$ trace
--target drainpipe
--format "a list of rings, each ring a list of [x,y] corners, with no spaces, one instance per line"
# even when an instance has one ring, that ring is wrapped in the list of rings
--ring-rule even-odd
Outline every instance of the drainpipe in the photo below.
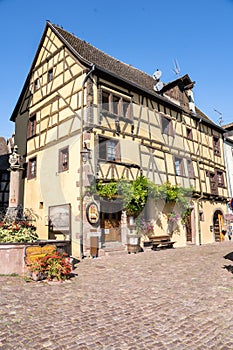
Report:
[[[83,151],[84,141],[83,133],[84,127],[84,87],[86,82],[88,78],[93,72],[95,69],[95,65],[93,64],[91,69],[86,75],[82,83],[82,92],[81,109],[81,113],[80,140],[80,153],[79,151],[80,157],[80,179],[79,183],[80,187],[80,254],[81,260],[84,256],[83,247],[83,226],[84,228],[83,221],[83,213],[84,215],[83,206],[83,194],[84,196],[83,187],[83,161],[81,153],[82,149]]]
[[[198,165],[198,176],[200,184],[200,190],[201,194],[199,198],[197,200],[197,205],[198,223],[198,235],[199,245],[203,244],[202,243],[201,236],[201,231],[200,214],[200,202],[202,198],[203,200],[203,190],[201,181],[200,166],[200,161],[199,159],[197,163]],[[200,157],[200,143],[199,132],[198,134],[198,151]],[[200,123],[202,122],[202,118],[200,118],[198,122],[197,131],[200,132]]]

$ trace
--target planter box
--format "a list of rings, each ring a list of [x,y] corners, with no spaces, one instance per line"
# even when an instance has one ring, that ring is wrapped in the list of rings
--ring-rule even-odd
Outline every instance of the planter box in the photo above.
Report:
[[[55,245],[58,251],[62,251],[69,252],[70,250],[70,241],[48,241],[40,241],[33,243],[0,243],[0,274],[8,275],[13,274],[23,275],[23,274],[27,273],[27,270],[25,262],[25,256],[26,248],[32,246],[43,246],[52,244]]]
[[[22,275],[26,272],[25,261],[24,263],[25,245],[23,244],[15,244],[11,243],[13,244],[0,244],[0,274],[5,274],[7,275],[15,273],[16,274]]]

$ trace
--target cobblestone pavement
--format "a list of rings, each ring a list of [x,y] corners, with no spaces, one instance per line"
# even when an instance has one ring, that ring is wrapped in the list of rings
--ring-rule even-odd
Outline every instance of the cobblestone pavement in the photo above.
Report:
[[[169,350],[188,349],[199,350],[209,349],[224,350],[233,350],[233,274],[224,267],[233,265],[232,261],[224,259],[225,254],[233,252],[233,241],[202,246],[196,246],[158,251],[147,251],[137,254],[112,256],[83,260],[76,269],[77,276],[64,283],[28,282],[19,277],[0,276],[0,349],[39,349],[109,350],[164,349]]]

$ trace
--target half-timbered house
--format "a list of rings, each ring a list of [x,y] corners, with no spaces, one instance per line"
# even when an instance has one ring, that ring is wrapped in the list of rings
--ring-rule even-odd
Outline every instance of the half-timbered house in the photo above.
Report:
[[[20,152],[25,158],[27,169],[22,175],[22,183],[24,187],[23,206],[31,209],[38,215],[38,231],[42,239],[71,239],[73,256],[77,256],[89,254],[92,237],[99,237],[99,248],[110,242],[117,242],[124,245],[127,220],[120,201],[105,201],[95,197],[88,189],[98,181],[119,180],[123,178],[131,181],[142,175],[159,185],[167,182],[184,188],[192,186],[194,191],[190,201],[190,216],[174,235],[176,246],[209,243],[222,238],[223,221],[227,197],[225,166],[223,152],[223,129],[216,125],[196,107],[193,95],[194,83],[187,74],[166,85],[160,82],[158,73],[153,77],[108,55],[58,26],[47,22],[44,32],[27,78],[11,118],[15,122],[16,140]],[[163,202],[158,209],[155,202],[148,200],[145,216],[148,220],[156,218],[154,228],[155,234],[167,231],[167,220]]]

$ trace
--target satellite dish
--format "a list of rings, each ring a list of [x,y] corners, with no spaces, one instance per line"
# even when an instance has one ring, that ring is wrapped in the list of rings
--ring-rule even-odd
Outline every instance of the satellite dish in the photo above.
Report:
[[[160,91],[163,87],[163,83],[160,81],[159,81],[153,86],[155,87],[153,87],[156,92]]]
[[[162,71],[157,69],[153,74],[153,78],[156,80],[159,80],[162,74]]]

